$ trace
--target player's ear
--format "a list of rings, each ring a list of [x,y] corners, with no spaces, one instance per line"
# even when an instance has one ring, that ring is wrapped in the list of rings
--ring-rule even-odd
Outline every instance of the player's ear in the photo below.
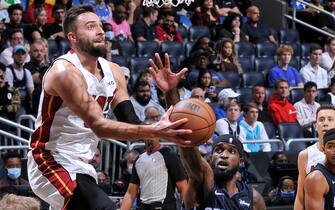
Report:
[[[67,35],[68,40],[71,42],[72,40],[72,42],[76,42],[77,41],[77,37],[76,37],[75,33],[71,32],[70,31]]]

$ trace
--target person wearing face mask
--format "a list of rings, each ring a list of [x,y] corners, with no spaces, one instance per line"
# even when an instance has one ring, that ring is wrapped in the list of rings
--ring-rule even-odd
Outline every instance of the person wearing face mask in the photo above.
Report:
[[[293,177],[289,176],[284,176],[279,180],[278,187],[272,190],[268,195],[269,199],[267,203],[269,204],[267,205],[291,205],[294,203],[295,195],[295,181]]]
[[[115,38],[122,41],[124,40],[128,40],[133,41],[130,25],[126,20],[127,14],[126,8],[121,4],[120,4],[116,6],[114,11],[113,14],[113,19],[111,20],[105,21],[108,23],[112,25]]]
[[[186,174],[180,160],[175,152],[168,147],[162,147],[159,140],[145,140],[145,152],[140,155],[134,162],[129,186],[122,203],[121,210],[129,210],[138,194],[140,188],[141,192],[139,198],[138,210],[143,210],[159,209],[166,210],[176,210],[175,187],[181,195],[182,199],[185,194],[187,185]]]
[[[9,152],[5,154],[3,159],[5,171],[7,172],[7,176],[0,180],[0,187],[14,186],[21,185],[29,185],[28,181],[22,178],[21,175],[21,158],[19,154],[11,152]]]
[[[110,61],[112,60],[112,56],[117,56],[121,55],[122,51],[122,50],[121,46],[119,42],[115,40],[115,36],[114,34],[112,25],[109,23],[103,23],[103,29],[105,33],[106,52],[105,58]]]

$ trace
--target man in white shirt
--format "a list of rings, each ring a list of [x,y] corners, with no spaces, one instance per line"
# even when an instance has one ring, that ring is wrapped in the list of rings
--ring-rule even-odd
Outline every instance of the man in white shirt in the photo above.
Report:
[[[335,37],[330,37],[327,39],[326,46],[326,50],[322,55],[321,59],[320,66],[328,71],[330,71],[332,67],[335,60]]]
[[[317,87],[316,83],[312,82],[306,82],[304,88],[304,98],[294,104],[295,109],[296,107],[297,113],[297,119],[299,123],[304,129],[305,138],[306,137],[312,137],[311,129],[313,125],[314,122],[316,122],[316,112],[320,105],[319,103],[315,101],[315,100],[317,96]]]
[[[28,55],[27,50],[23,45],[16,45],[13,49],[13,64],[8,66],[6,69],[5,80],[9,85],[14,87],[18,89],[20,93],[20,101],[21,103],[20,108],[16,114],[16,118],[17,117],[23,114],[29,113],[31,106],[30,104],[34,87],[32,76],[29,70],[25,69],[24,66],[25,60],[27,56]]]
[[[243,110],[244,120],[241,121],[239,126],[241,127],[240,139],[246,142],[250,141],[259,140],[267,140],[269,139],[265,129],[263,123],[259,121],[257,121],[259,112],[257,104],[253,103],[247,103],[243,108]],[[244,144],[244,150],[248,152],[258,152],[262,151],[265,152],[269,152],[271,151],[271,147],[270,143],[266,143],[258,144],[251,143],[249,144]]]
[[[328,86],[328,78],[327,71],[324,69],[319,65],[321,60],[322,50],[321,46],[317,44],[313,44],[310,49],[310,60],[307,65],[304,66],[300,71],[301,76],[304,83],[311,81],[315,82],[317,84],[318,88],[327,88]]]
[[[218,120],[217,119],[216,126],[216,131],[215,129],[216,134],[221,135],[226,134],[230,134],[236,137],[237,138],[239,138],[240,132],[240,128],[238,124],[238,119],[241,113],[241,108],[239,104],[235,101],[230,101],[226,107],[225,107],[227,115],[227,118],[222,118]]]

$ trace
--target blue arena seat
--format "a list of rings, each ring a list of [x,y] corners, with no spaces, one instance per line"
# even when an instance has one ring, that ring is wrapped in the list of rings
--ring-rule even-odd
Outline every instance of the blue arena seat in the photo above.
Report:
[[[189,33],[189,41],[197,41],[200,37],[205,36],[211,37],[210,31],[208,27],[206,26],[192,26],[191,28],[190,26]]]
[[[155,53],[159,53],[160,51],[158,43],[155,41],[139,41],[141,42],[137,42],[137,56],[140,57],[144,57],[153,58]]]

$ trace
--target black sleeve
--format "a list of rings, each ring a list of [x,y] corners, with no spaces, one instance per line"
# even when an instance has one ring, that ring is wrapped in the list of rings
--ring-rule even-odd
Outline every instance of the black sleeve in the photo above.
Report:
[[[136,168],[136,164],[139,157],[137,157],[133,164],[132,173],[131,177],[129,182],[133,184],[140,185],[140,181]]]
[[[168,172],[174,182],[176,182],[186,179],[186,174],[185,170],[182,165],[180,160],[178,154],[167,147],[163,147],[160,151],[164,158],[166,166],[168,170]]]
[[[142,22],[138,22],[134,24],[132,28],[132,30],[133,28],[132,33],[136,38],[141,36],[145,37],[145,28],[143,27],[146,27],[142,24],[140,23]]]
[[[117,119],[120,121],[133,124],[142,124],[142,123],[137,116],[133,106],[130,100],[127,100],[123,101],[118,104],[117,105],[114,110],[114,113]]]

